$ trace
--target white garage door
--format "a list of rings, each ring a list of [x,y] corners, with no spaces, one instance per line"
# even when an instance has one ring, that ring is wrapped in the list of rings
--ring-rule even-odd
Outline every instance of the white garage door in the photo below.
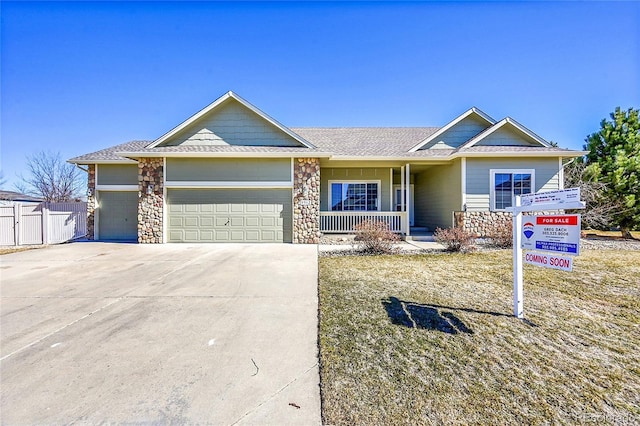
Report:
[[[125,240],[130,241],[137,240],[138,232],[137,228],[138,202],[138,193],[134,191],[99,191],[98,196],[98,236],[100,240]]]
[[[187,189],[170,189],[167,194],[169,211],[168,242],[292,242],[291,196],[291,189],[281,189],[241,190],[235,189],[209,189],[205,190]]]

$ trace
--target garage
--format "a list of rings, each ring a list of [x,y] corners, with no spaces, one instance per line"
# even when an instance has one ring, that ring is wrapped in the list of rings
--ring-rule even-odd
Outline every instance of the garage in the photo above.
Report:
[[[98,236],[100,240],[108,240],[133,241],[137,240],[138,232],[137,228],[138,204],[138,193],[134,191],[99,191],[98,196]]]
[[[292,241],[292,197],[290,189],[169,189],[167,192],[168,212],[168,242],[263,242],[268,243]]]

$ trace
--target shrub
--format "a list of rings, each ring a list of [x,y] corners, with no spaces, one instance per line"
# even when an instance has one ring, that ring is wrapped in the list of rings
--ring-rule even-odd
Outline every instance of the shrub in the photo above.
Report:
[[[365,220],[353,227],[356,233],[355,241],[358,243],[358,250],[371,254],[386,254],[394,252],[394,243],[399,242],[399,237],[389,229],[389,224],[383,221],[375,220]]]
[[[491,234],[486,237],[490,246],[504,249],[513,247],[513,227],[511,223],[507,222],[502,222],[493,229]]]
[[[448,228],[444,229],[440,228],[436,228],[434,235],[435,240],[439,243],[445,246],[446,250],[452,252],[469,252],[474,250],[475,234],[458,227]]]

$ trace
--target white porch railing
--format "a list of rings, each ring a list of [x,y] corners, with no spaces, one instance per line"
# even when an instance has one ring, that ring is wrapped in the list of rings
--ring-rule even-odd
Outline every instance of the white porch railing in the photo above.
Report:
[[[329,212],[325,211],[320,213],[320,231],[324,233],[348,233],[355,232],[353,227],[365,220],[382,221],[388,223],[391,231],[397,233],[407,234],[408,227],[407,212],[364,212],[360,211],[354,212]]]

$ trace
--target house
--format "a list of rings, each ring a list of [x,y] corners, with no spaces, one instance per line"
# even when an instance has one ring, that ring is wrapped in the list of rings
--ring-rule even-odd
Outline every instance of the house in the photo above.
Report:
[[[409,235],[412,227],[428,228],[463,226],[481,235],[487,234],[495,224],[510,219],[505,209],[513,204],[514,195],[563,188],[563,159],[581,156],[582,152],[556,148],[510,117],[498,121],[476,108],[472,108],[442,127],[396,128],[287,128],[233,92],[229,92],[154,141],[133,141],[73,158],[69,162],[88,166],[88,236],[102,240],[136,240],[141,243],[187,242],[275,242],[316,243],[321,233],[343,233],[352,231],[355,224],[367,218],[386,221],[393,231]]]
[[[4,190],[0,190],[0,200],[9,203],[17,202],[26,203],[40,203],[44,201],[44,199],[39,198],[13,191]]]

